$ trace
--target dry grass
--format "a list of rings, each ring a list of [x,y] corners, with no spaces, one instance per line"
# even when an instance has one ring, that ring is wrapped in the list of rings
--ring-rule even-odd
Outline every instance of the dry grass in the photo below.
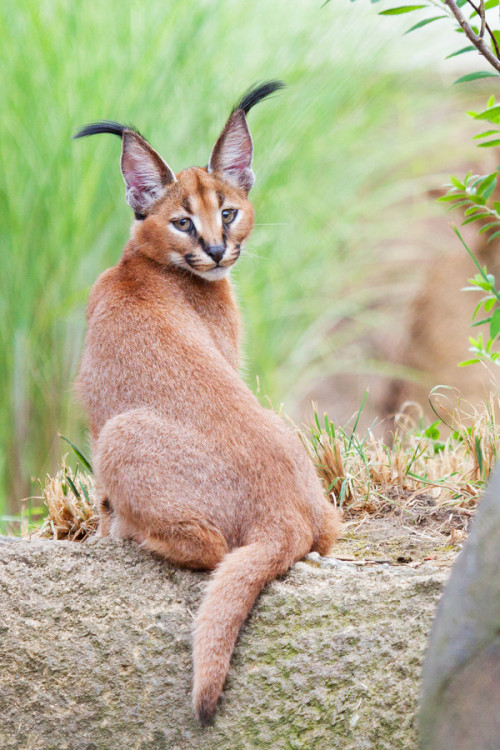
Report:
[[[78,469],[74,472],[63,462],[61,468],[54,477],[47,476],[42,491],[42,497],[48,513],[42,524],[31,536],[51,538],[55,540],[83,541],[89,536],[95,533],[97,528],[98,518],[94,495],[94,483],[91,475]]]
[[[391,447],[374,437],[370,430],[361,440],[354,428],[350,431],[335,426],[327,415],[322,422],[315,411],[315,422],[309,431],[302,433],[303,442],[314,461],[327,493],[335,504],[343,510],[345,519],[367,514],[373,516],[386,513],[388,505],[409,507],[423,494],[430,495],[439,507],[474,509],[496,461],[500,442],[500,427],[496,424],[495,412],[499,404],[493,397],[481,412],[463,401],[455,390],[447,387],[437,387],[431,394],[432,405],[440,420],[425,429],[421,426],[421,411],[417,404],[406,404],[396,417],[393,441]]]
[[[392,509],[417,514],[422,510],[422,501],[432,503],[434,515],[443,518],[458,542],[464,536],[467,519],[475,509],[496,460],[500,442],[500,427],[496,424],[495,412],[499,405],[498,399],[492,399],[481,412],[463,402],[454,390],[440,386],[431,395],[433,407],[441,420],[424,429],[419,406],[408,403],[396,417],[393,444],[389,446],[369,432],[361,439],[356,430],[361,408],[351,430],[336,426],[326,415],[322,421],[315,411],[313,426],[299,433],[314,462],[327,494],[334,504],[341,508],[346,522],[357,524],[362,518],[384,516]],[[55,476],[46,478],[41,497],[48,512],[42,524],[32,535],[60,539],[83,541],[96,530],[98,521],[92,475],[79,466],[74,473],[65,462]],[[92,468],[76,447],[71,446],[87,468]],[[458,520],[453,530],[453,519]]]

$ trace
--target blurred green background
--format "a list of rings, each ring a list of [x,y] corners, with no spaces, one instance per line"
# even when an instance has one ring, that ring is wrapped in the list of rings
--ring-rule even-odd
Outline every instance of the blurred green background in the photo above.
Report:
[[[255,145],[256,184],[252,192],[258,225],[234,274],[246,325],[246,381],[275,404],[294,414],[293,385],[307,377],[310,368],[346,367],[338,348],[375,322],[367,311],[377,291],[364,281],[384,260],[384,242],[403,235],[409,212],[428,210],[411,202],[432,158],[441,150],[448,123],[443,112],[461,111],[456,92],[433,69],[443,58],[441,38],[413,35],[401,41],[401,24],[376,17],[378,6],[337,0],[324,6],[321,0],[196,0],[77,2],[54,0],[3,0],[1,12],[0,249],[2,261],[0,395],[0,510],[16,511],[18,500],[34,491],[33,480],[54,469],[66,449],[57,434],[61,432],[83,447],[87,445],[84,417],[71,392],[85,332],[84,309],[89,290],[100,271],[118,261],[132,221],[118,164],[120,143],[110,136],[74,142],[70,137],[81,124],[101,118],[134,123],[175,170],[194,164],[203,165],[235,99],[251,84],[271,78],[284,78],[288,90],[252,111],[249,119]],[[339,318],[351,321],[344,338],[326,342],[324,333]]]

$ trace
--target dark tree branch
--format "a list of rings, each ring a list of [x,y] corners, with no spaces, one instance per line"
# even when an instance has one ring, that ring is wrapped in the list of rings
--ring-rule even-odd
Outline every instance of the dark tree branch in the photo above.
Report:
[[[485,58],[496,71],[500,73],[500,56],[495,38],[488,25],[485,24],[494,44],[497,55],[497,57],[486,44],[483,38],[475,34],[468,22],[464,17],[456,4],[455,0],[443,0],[449,9],[450,9],[458,23],[463,30],[468,39]],[[469,3],[480,16],[480,10],[469,0]]]
[[[500,59],[500,51],[497,43],[496,38],[489,25],[485,22],[485,27],[488,32],[490,36],[496,52],[496,57]],[[469,4],[475,11],[480,16],[480,9],[470,0],[466,0]]]
[[[486,21],[485,16],[485,0],[480,0],[480,8],[481,26],[479,35],[481,39],[484,37]]]

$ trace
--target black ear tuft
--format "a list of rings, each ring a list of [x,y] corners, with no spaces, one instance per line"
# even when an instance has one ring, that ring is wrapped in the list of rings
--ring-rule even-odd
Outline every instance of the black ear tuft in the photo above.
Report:
[[[254,182],[254,174],[251,168],[253,149],[252,141],[246,120],[246,115],[252,107],[262,100],[286,85],[280,81],[270,81],[253,87],[246,92],[238,103],[233,109],[230,116],[211,153],[208,166],[208,171],[218,173],[227,181],[248,193]]]
[[[72,138],[76,139],[96,134],[109,133],[122,137],[125,130],[129,130],[138,133],[137,129],[131,126],[126,126],[114,121],[103,120],[98,122],[90,123],[79,130]]]
[[[149,210],[153,205],[164,193],[167,185],[176,181],[175,175],[171,169],[136,129],[113,121],[101,121],[85,125],[73,138],[79,138],[104,133],[109,133],[120,136],[122,143],[121,170],[126,186],[126,200],[132,208],[138,220],[144,220]]]
[[[249,110],[262,100],[279,90],[285,88],[285,82],[277,80],[272,80],[262,84],[256,85],[245,92],[240,101],[233,109],[233,112],[237,110],[243,110],[246,116]]]

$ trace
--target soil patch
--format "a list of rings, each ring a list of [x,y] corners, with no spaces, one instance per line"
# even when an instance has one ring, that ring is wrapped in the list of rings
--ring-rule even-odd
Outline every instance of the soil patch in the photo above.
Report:
[[[439,505],[430,494],[421,494],[412,498],[397,497],[390,498],[398,503],[396,507],[389,503],[375,517],[367,513],[347,520],[341,537],[333,550],[333,555],[340,560],[349,561],[359,565],[370,564],[407,565],[411,567],[418,567],[430,561],[441,567],[448,567],[452,564],[464,541],[474,512],[468,508]]]

